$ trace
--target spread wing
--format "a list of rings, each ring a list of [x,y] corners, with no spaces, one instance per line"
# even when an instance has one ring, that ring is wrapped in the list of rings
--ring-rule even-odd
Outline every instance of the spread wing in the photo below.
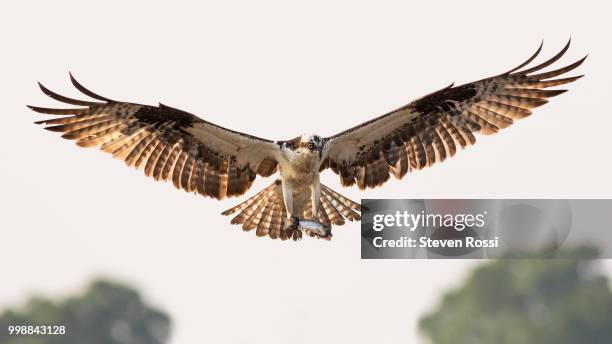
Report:
[[[569,40],[565,47],[554,57],[536,66],[523,70],[541,51],[542,46],[526,61],[517,67],[503,74],[455,87],[449,86],[384,115],[328,138],[324,152],[325,159],[321,169],[330,168],[339,175],[343,186],[358,185],[359,189],[372,188],[381,185],[388,180],[391,174],[400,179],[410,170],[421,169],[455,155],[458,148],[463,148],[476,142],[473,133],[492,134],[511,125],[513,121],[531,115],[531,109],[547,103],[547,98],[561,94],[567,90],[550,90],[546,88],[565,84],[576,80],[583,76],[555,78],[578,67],[586,57],[568,66],[547,72],[534,73],[556,62],[569,48]]]
[[[56,109],[28,106],[34,111],[46,114],[66,116],[35,122],[46,125],[47,130],[65,133],[61,136],[67,139],[76,140],[76,144],[82,147],[98,146],[102,150],[125,161],[126,165],[144,169],[144,174],[159,180],[172,180],[175,187],[218,199],[245,194],[257,175],[268,176],[276,172],[277,166],[274,153],[278,148],[274,142],[224,128],[206,121],[189,113],[163,105],[152,106],[116,101],[97,95],[81,85],[70,75],[73,85],[84,94],[101,102],[77,100],[65,97],[53,92],[39,84],[42,91],[53,99],[81,107],[69,109]]]

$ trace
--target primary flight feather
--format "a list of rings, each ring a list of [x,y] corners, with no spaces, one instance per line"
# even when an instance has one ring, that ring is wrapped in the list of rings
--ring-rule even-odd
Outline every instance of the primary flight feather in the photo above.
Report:
[[[60,109],[29,106],[35,112],[66,116],[35,122],[46,125],[45,129],[64,133],[62,137],[73,140],[81,147],[97,147],[122,160],[129,166],[143,169],[145,174],[157,180],[171,180],[176,188],[218,199],[243,195],[257,176],[267,177],[279,172],[279,178],[269,186],[244,202],[226,211],[224,215],[238,213],[231,221],[246,230],[255,229],[258,236],[296,240],[302,237],[302,230],[312,237],[331,239],[331,225],[341,225],[347,220],[360,220],[360,205],[319,183],[319,173],[328,168],[340,176],[342,186],[356,185],[362,189],[383,185],[392,175],[399,179],[412,170],[421,169],[455,155],[458,149],[475,143],[474,132],[492,134],[531,114],[531,109],[545,104],[548,98],[561,94],[567,90],[547,89],[577,80],[580,76],[557,78],[581,65],[586,57],[562,68],[546,72],[538,72],[557,61],[569,48],[569,41],[559,53],[541,64],[525,69],[541,51],[542,44],[527,61],[503,74],[459,86],[452,85],[414,101],[396,110],[330,137],[307,134],[285,141],[272,141],[221,127],[184,111],[161,104],[154,106],[118,101],[103,97],[87,89],[70,76],[73,86],[96,101],[77,100],[60,95],[39,84],[45,94],[58,101],[80,107],[67,109]]]

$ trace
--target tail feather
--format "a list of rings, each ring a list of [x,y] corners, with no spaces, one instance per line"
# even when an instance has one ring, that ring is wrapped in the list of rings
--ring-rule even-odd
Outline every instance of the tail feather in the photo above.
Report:
[[[284,219],[287,217],[283,215],[283,205],[275,202],[271,215],[271,219],[269,229],[269,235],[272,239],[276,239],[281,236],[281,232],[283,228]]]
[[[224,215],[229,215],[247,208],[255,202],[259,201],[262,197],[266,196],[267,191],[269,191],[275,187],[276,181],[275,183],[267,187],[258,193],[254,196],[241,203],[236,206],[226,210],[221,214]]]
[[[223,212],[222,215],[238,214],[231,219],[231,224],[241,224],[243,230],[248,231],[256,229],[256,236],[268,236],[273,239],[285,240],[291,238],[298,240],[302,236],[284,230],[288,224],[287,211],[285,207],[282,190],[282,180],[276,180],[275,182],[247,200]],[[326,226],[345,224],[345,220],[354,221],[359,221],[361,208],[359,204],[345,197],[321,184],[321,194],[317,220]],[[312,218],[312,205],[309,200],[300,212],[303,218]]]
[[[346,201],[357,204],[356,203],[342,196],[330,189],[326,188],[322,188],[322,203],[324,204],[328,203],[332,208],[340,212],[343,216],[351,221],[357,221],[361,219],[360,215],[355,211],[351,207],[351,205],[347,205]],[[338,198],[343,198],[343,200]]]
[[[274,199],[268,199],[268,200],[262,212],[261,211],[261,216],[259,222],[257,226],[256,235],[260,237],[268,235],[272,220],[272,211],[275,204]]]
[[[325,209],[325,205],[323,204],[320,206],[323,207],[323,211],[319,211],[318,215],[319,221],[320,222],[326,227],[331,227],[331,221],[327,213],[329,212]]]
[[[320,202],[323,209],[319,213],[325,213],[331,224],[338,225],[343,225],[345,222],[341,212],[334,206],[334,202],[336,205],[339,203],[328,200],[329,195],[327,195],[323,192],[321,192],[321,200]]]
[[[321,183],[321,188],[323,191],[332,195],[343,203],[345,206],[357,211],[361,212],[361,205],[343,196],[337,192],[333,190],[322,184]]]
[[[267,205],[268,200],[267,198],[263,198],[252,206],[252,211],[248,218],[244,221],[243,226],[243,230],[248,231],[253,229],[257,227],[263,215],[263,211],[265,208],[266,203]],[[249,208],[246,209],[249,210]]]

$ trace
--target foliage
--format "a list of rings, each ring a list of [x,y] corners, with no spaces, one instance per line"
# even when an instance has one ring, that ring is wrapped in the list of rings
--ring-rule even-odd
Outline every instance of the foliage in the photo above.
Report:
[[[91,284],[83,295],[73,297],[57,302],[39,297],[32,298],[22,309],[4,311],[0,316],[0,343],[7,344],[159,344],[166,343],[170,333],[170,320],[168,316],[160,311],[151,308],[144,303],[137,291],[122,285],[102,280],[98,280]],[[66,325],[66,335],[10,335],[7,328],[11,326],[30,325]]]
[[[598,272],[595,259],[582,259],[586,257],[597,258],[597,252],[590,248],[579,248],[574,250],[561,252],[555,259],[543,260],[497,260],[481,266],[474,271],[463,286],[444,295],[438,308],[421,319],[419,328],[436,344],[463,344],[494,343],[498,344],[533,343],[542,344],[609,343],[612,336],[612,295],[607,278]]]

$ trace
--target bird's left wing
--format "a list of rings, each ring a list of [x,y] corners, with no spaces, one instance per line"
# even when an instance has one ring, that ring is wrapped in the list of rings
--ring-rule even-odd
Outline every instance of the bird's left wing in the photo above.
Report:
[[[84,147],[98,146],[104,151],[125,161],[127,165],[144,169],[145,174],[159,180],[172,180],[175,187],[218,199],[245,194],[258,174],[262,176],[269,176],[277,170],[277,162],[274,156],[279,147],[272,141],[227,129],[206,121],[189,113],[163,105],[151,106],[112,100],[93,93],[81,85],[70,75],[73,85],[84,94],[99,101],[94,102],[74,99],[59,95],[39,84],[42,91],[53,99],[69,104],[82,107],[69,109],[57,109],[29,106],[32,110],[45,114],[66,116],[35,122],[46,125],[47,130],[65,133],[61,136],[67,139],[76,140],[77,145]]]
[[[321,170],[328,167],[338,174],[344,186],[358,185],[360,189],[371,188],[381,185],[388,180],[391,174],[399,179],[412,169],[419,169],[442,161],[456,153],[457,149],[475,143],[474,132],[492,134],[512,124],[514,120],[531,115],[531,109],[547,103],[547,98],[561,94],[567,90],[549,90],[545,89],[574,81],[582,76],[553,79],[578,67],[586,57],[565,67],[547,72],[533,74],[557,61],[568,49],[569,43],[554,57],[536,66],[523,70],[541,51],[542,46],[526,61],[517,67],[503,74],[456,87],[450,86],[426,96],[396,110],[326,139]]]

